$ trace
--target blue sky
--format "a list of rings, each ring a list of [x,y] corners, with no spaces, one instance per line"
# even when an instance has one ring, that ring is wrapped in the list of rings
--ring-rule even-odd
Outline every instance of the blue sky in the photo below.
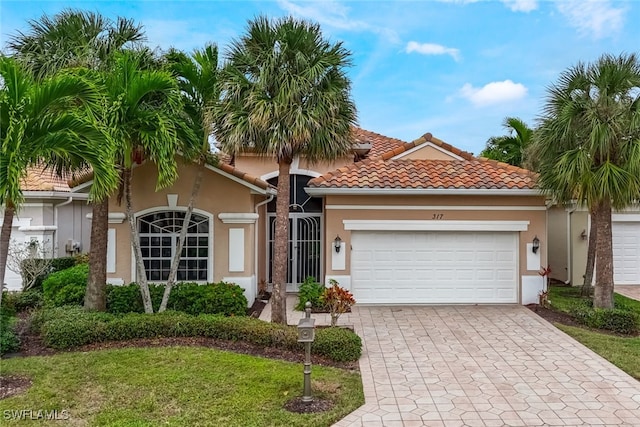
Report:
[[[188,51],[202,46],[208,41],[217,42],[223,53],[230,40],[242,34],[248,20],[260,14],[275,17],[290,15],[319,22],[325,35],[333,41],[342,41],[353,54],[353,66],[348,70],[353,82],[352,93],[357,106],[360,127],[409,142],[427,132],[457,147],[478,154],[489,137],[506,133],[500,125],[506,116],[518,116],[532,125],[539,113],[548,86],[556,81],[562,71],[580,61],[587,62],[597,59],[602,53],[638,52],[640,48],[640,2],[622,1],[559,0],[555,1],[525,0],[480,1],[470,0],[410,1],[185,1],[15,1],[1,0],[0,5],[0,44],[4,47],[9,35],[25,29],[27,20],[39,18],[43,13],[54,14],[66,7],[97,11],[111,18],[118,16],[131,18],[145,26],[149,45],[165,49],[172,46]]]

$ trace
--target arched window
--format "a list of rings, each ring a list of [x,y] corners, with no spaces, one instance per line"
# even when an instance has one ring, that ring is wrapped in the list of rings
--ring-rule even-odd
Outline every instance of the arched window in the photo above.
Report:
[[[138,218],[138,226],[141,250],[148,281],[163,281],[167,280],[185,215],[184,211],[160,211],[144,215]],[[207,281],[209,276],[209,261],[212,250],[209,245],[210,227],[209,218],[200,214],[192,213],[185,242],[182,251],[177,276],[177,281]]]

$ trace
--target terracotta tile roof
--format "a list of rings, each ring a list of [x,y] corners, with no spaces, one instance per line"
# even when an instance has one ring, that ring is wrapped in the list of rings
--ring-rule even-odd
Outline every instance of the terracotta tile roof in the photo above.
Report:
[[[428,133],[410,143],[405,143],[381,155],[327,173],[310,181],[308,186],[316,188],[352,188],[421,189],[535,189],[535,174],[525,169],[483,158],[477,158],[438,139]],[[390,160],[394,157],[426,142],[431,142],[461,157],[464,160],[436,160],[404,159]]]
[[[362,144],[367,143],[371,143],[371,149],[368,154],[369,159],[370,158],[376,157],[403,145],[407,142],[398,139],[392,138],[370,131],[355,127],[353,129],[356,144],[357,143]]]
[[[70,176],[59,177],[52,171],[39,166],[33,166],[28,169],[25,177],[21,181],[21,189],[24,191],[71,191],[68,182]]]

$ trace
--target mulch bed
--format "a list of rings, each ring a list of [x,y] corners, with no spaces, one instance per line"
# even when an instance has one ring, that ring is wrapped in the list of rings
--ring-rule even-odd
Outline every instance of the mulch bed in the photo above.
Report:
[[[18,376],[8,375],[10,376],[0,376],[0,400],[16,395],[20,394],[24,392],[31,386],[32,382],[29,378]]]
[[[334,405],[331,401],[315,398],[310,402],[306,402],[302,401],[302,397],[299,397],[292,399],[285,403],[284,408],[290,412],[299,413],[311,413],[322,412],[330,410]]]

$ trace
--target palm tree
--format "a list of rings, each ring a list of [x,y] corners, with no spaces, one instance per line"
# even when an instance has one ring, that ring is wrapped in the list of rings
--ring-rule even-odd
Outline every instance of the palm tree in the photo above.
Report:
[[[594,308],[613,308],[613,265],[611,223],[611,208],[621,209],[637,201],[640,193],[640,62],[635,54],[617,56],[603,55],[595,63],[587,64],[580,63],[562,73],[557,83],[549,88],[540,126],[536,132],[532,152],[538,163],[540,188],[550,193],[557,201],[564,202],[575,199],[587,206],[598,224],[596,232],[596,286],[594,292]]]
[[[0,98],[0,204],[5,206],[3,223],[0,241],[0,284],[4,281],[7,256],[13,218],[15,211],[20,208],[22,201],[21,180],[25,178],[28,166],[45,164],[60,174],[66,170],[81,170],[88,165],[95,171],[96,180],[91,192],[91,199],[98,200],[106,196],[116,183],[116,173],[109,164],[109,144],[106,136],[82,109],[87,105],[98,101],[99,95],[95,88],[86,80],[70,73],[64,73],[38,81],[14,59],[3,55],[0,58],[0,75],[2,79]]]
[[[350,64],[350,53],[339,43],[333,44],[324,39],[318,24],[289,18],[271,20],[265,17],[259,17],[249,22],[247,34],[233,42],[227,55],[228,63],[223,69],[221,107],[216,123],[216,137],[225,151],[231,154],[247,150],[276,159],[279,171],[275,227],[272,322],[286,323],[286,288],[290,166],[296,156],[306,156],[310,161],[331,160],[348,153],[352,145],[351,126],[356,122],[356,108],[350,97],[350,82],[343,69]]]
[[[220,94],[218,79],[218,50],[216,44],[208,44],[201,50],[195,50],[190,57],[179,51],[171,51],[167,56],[170,68],[178,79],[178,83],[183,96],[185,118],[191,129],[194,138],[184,137],[183,144],[191,149],[183,149],[183,155],[198,163],[198,170],[194,181],[190,198],[172,262],[159,311],[165,311],[171,290],[176,280],[180,259],[193,209],[200,190],[203,175],[207,161],[217,160],[211,154],[209,139],[213,129],[213,117],[219,104]]]
[[[67,9],[52,17],[44,15],[38,20],[29,20],[27,33],[19,32],[9,40],[8,48],[40,78],[56,73],[62,69],[79,67],[97,71],[107,71],[113,61],[113,54],[124,49],[138,47],[140,42],[145,41],[142,27],[127,19],[119,17],[114,22],[97,13]],[[92,221],[91,225],[89,273],[84,305],[88,309],[104,311],[106,307],[106,272],[108,215],[109,211],[108,198],[92,203]]]
[[[181,96],[176,80],[171,73],[160,70],[146,69],[141,62],[146,53],[128,52],[117,53],[114,66],[106,76],[104,83],[107,102],[105,121],[115,145],[117,154],[117,162],[122,170],[119,200],[124,196],[126,213],[130,230],[132,248],[136,264],[137,279],[141,292],[146,313],[153,312],[144,263],[139,242],[139,238],[132,207],[131,183],[134,161],[145,159],[156,164],[158,175],[157,188],[167,187],[177,179],[177,166],[175,155],[180,148],[178,135],[181,110]]]
[[[480,155],[487,158],[510,164],[516,166],[523,167],[524,155],[532,139],[534,131],[523,121],[519,118],[515,117],[506,117],[503,122],[502,126],[509,132],[509,135],[491,137],[487,142],[485,148]]]

